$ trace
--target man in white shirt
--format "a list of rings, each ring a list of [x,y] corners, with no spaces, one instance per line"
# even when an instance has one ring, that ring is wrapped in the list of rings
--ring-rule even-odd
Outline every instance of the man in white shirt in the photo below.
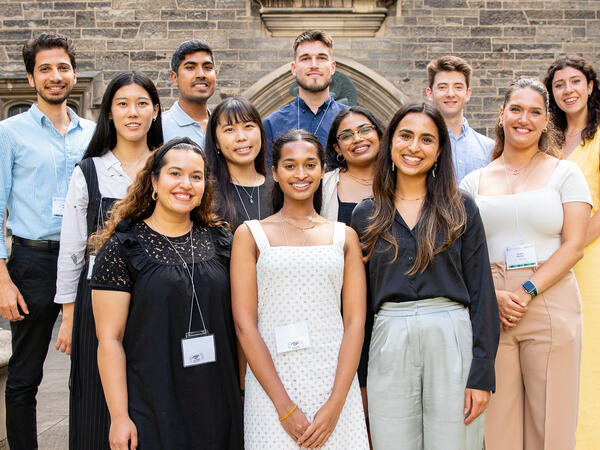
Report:
[[[208,108],[208,101],[214,93],[216,85],[216,74],[212,50],[206,42],[198,39],[194,39],[182,43],[174,52],[171,62],[171,81],[178,87],[179,93],[178,99],[168,111],[164,112],[162,116],[164,142],[176,137],[188,137],[204,149],[206,128],[210,115]]]
[[[473,130],[464,117],[464,108],[471,98],[470,82],[472,71],[471,66],[462,58],[450,55],[446,55],[430,62],[427,67],[428,79],[427,97],[441,113],[448,127],[452,150],[452,155],[455,173],[458,182],[473,170],[483,167],[490,162],[492,150],[495,144],[493,140]]]

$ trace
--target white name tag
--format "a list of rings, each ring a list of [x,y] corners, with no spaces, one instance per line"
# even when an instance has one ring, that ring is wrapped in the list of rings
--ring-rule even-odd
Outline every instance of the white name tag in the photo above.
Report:
[[[206,334],[201,336],[182,338],[183,367],[189,367],[214,362],[216,361],[216,356],[214,340],[214,334]]]
[[[62,218],[64,213],[65,202],[65,198],[63,197],[53,197],[52,202],[52,216]]]
[[[310,347],[310,340],[307,321],[303,321],[297,323],[281,326],[275,328],[275,334],[278,353],[282,353],[299,350]]]
[[[537,259],[535,249],[535,245],[532,243],[527,243],[516,246],[507,247],[505,251],[506,261],[506,266],[508,270],[533,267],[537,267]]]

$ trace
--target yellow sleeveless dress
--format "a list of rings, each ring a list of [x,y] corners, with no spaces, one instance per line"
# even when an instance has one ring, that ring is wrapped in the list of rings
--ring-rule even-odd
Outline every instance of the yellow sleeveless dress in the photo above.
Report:
[[[581,374],[580,399],[576,450],[591,450],[600,448],[600,276],[600,237],[585,248],[584,258],[575,265],[574,269],[581,293],[583,308],[583,322],[584,326]],[[593,204],[592,214],[596,213],[600,205],[600,126],[593,139],[587,140],[578,146],[568,158],[577,164],[583,172],[592,196]]]

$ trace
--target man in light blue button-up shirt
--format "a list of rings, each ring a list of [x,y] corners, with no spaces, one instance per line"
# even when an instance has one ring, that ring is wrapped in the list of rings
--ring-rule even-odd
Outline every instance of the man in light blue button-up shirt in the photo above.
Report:
[[[452,151],[452,155],[456,178],[458,183],[469,173],[474,170],[486,166],[491,160],[491,153],[496,142],[470,128],[467,121],[464,117],[464,106],[471,98],[470,80],[472,68],[464,59],[451,55],[447,55],[430,62],[427,68],[429,86],[426,91],[428,98],[441,113],[448,127]]]
[[[71,174],[87,146],[94,129],[93,122],[80,118],[66,106],[68,96],[76,82],[75,59],[71,41],[65,35],[43,34],[25,43],[23,53],[29,83],[36,90],[37,102],[28,111],[0,122],[0,223],[8,210],[7,227],[11,229],[13,236],[11,255],[8,264],[4,233],[0,233],[0,314],[11,322],[13,352],[9,362],[6,390],[6,413],[8,442],[12,450],[37,448],[36,413],[36,393],[42,378],[42,369],[59,309],[53,301],[56,287],[56,266],[63,208]],[[72,307],[64,312],[63,320],[72,320]]]
[[[201,40],[196,39],[182,43],[173,54],[171,65],[171,80],[178,87],[179,93],[178,99],[169,110],[162,114],[162,121],[164,142],[176,137],[188,137],[204,149],[206,127],[210,116],[208,108],[208,101],[214,93],[216,84],[216,75],[212,50],[207,43]]]

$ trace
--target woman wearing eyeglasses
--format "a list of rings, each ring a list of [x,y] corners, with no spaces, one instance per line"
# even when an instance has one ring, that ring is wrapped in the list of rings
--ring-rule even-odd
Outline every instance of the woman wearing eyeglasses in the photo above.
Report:
[[[384,128],[379,119],[369,109],[359,106],[353,106],[340,112],[333,121],[328,138],[326,149],[326,161],[327,171],[323,179],[323,203],[321,215],[331,221],[339,221],[349,225],[352,212],[355,206],[364,199],[373,195],[372,191],[373,177],[375,169],[374,164],[379,148],[379,144]]]

